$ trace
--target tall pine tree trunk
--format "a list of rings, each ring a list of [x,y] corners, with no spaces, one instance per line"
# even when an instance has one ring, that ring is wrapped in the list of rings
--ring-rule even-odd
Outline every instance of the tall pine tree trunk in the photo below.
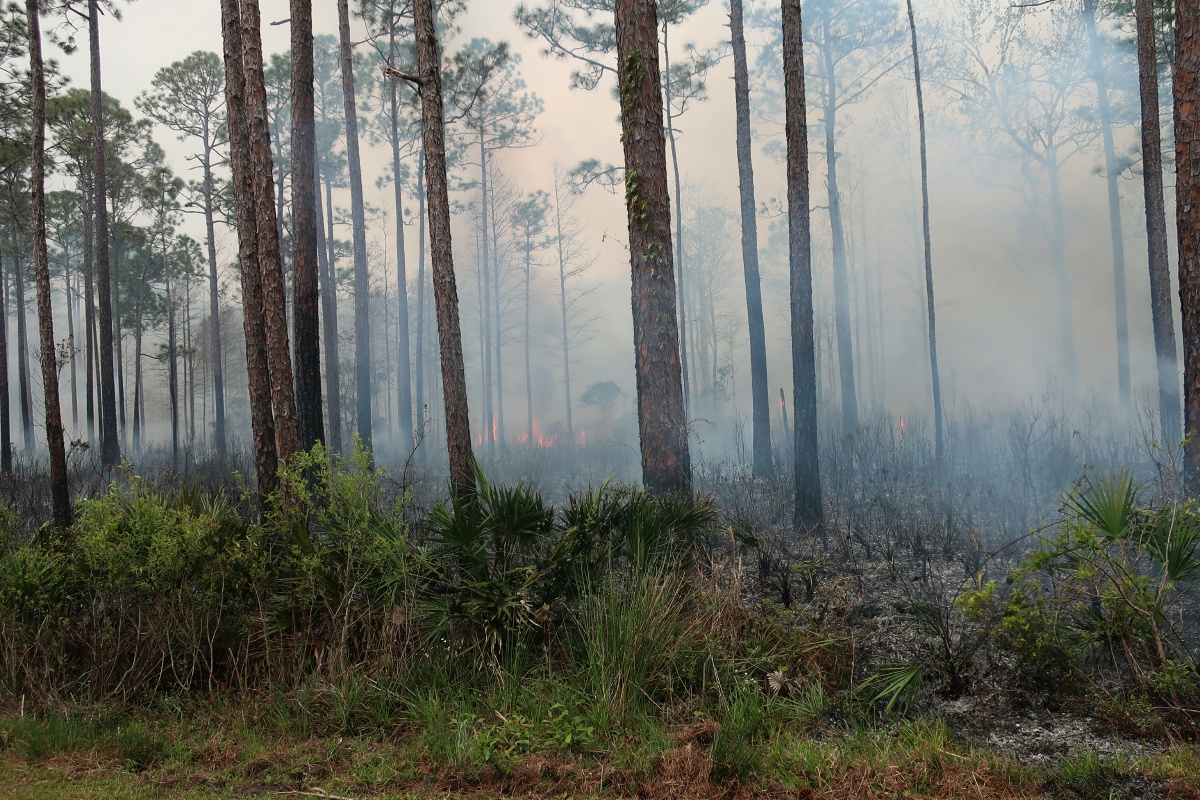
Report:
[[[791,327],[794,411],[795,506],[793,522],[797,533],[806,534],[821,526],[823,516],[817,428],[817,389],[811,256],[810,181],[809,172],[801,8],[801,0],[782,0],[782,15],[786,121]]]
[[[936,457],[941,460],[944,450],[943,425],[943,412],[937,350],[935,301],[932,263],[927,141],[923,92],[918,44],[912,0],[907,0],[907,12],[910,29],[919,123],[921,179],[922,195],[924,262],[925,272],[929,363],[930,367],[934,418]]]
[[[33,138],[31,160],[32,209],[34,265],[37,298],[46,431],[49,454],[52,511],[55,524],[64,529],[73,522],[67,474],[64,435],[61,414],[50,280],[45,203],[45,154],[46,90],[41,44],[39,0],[26,0],[26,14],[28,22],[33,107],[32,112]]]
[[[243,50],[244,109],[247,114],[251,179],[258,243],[258,262],[262,292],[262,311],[265,323],[267,354],[278,461],[283,462],[300,448],[299,430],[295,400],[295,390],[288,331],[286,290],[283,276],[277,212],[274,194],[272,153],[268,121],[258,0],[241,0],[241,42]]]
[[[89,20],[93,185],[96,259],[95,263],[99,332],[97,347],[99,360],[101,413],[101,463],[108,468],[115,468],[120,457],[117,433],[117,406],[114,363],[114,331],[112,286],[109,249],[109,223],[107,207],[107,192],[99,30],[99,0],[88,0]]]
[[[24,272],[19,255],[20,251],[19,236],[13,236],[16,244],[14,262],[14,281],[17,329],[18,385],[20,397],[20,405],[23,445],[26,455],[32,455],[35,449],[36,443],[33,421],[33,407],[31,383],[29,371],[29,353],[27,311],[27,303],[24,285]]]
[[[370,449],[372,441],[372,418],[371,347],[369,313],[369,278],[366,247],[365,214],[359,146],[356,100],[349,23],[348,0],[338,0],[342,82],[345,105],[346,144],[349,175],[353,235],[354,277],[356,410],[359,436],[364,446]]]
[[[499,280],[493,282],[488,221],[489,198],[487,164],[487,150],[485,145],[483,113],[477,132],[480,162],[480,228],[479,251],[481,255],[480,267],[481,321],[481,368],[484,439],[490,449],[494,449],[496,432],[492,369],[493,335],[498,339],[500,326],[499,313]],[[493,304],[493,286],[497,295],[495,299],[496,318],[494,329],[492,316]]]
[[[325,437],[321,391],[320,348],[319,277],[316,204],[316,152],[312,0],[291,0],[291,76],[292,200],[294,256],[293,303],[296,398],[300,447],[307,450]]]
[[[1156,356],[1161,433],[1165,442],[1176,443],[1181,439],[1178,365],[1167,236],[1163,176],[1157,44],[1152,0],[1136,0],[1137,48],[1138,55],[1144,190],[1152,323]]]
[[[145,299],[148,259],[143,259],[143,266],[138,286],[138,295],[135,308],[134,381],[132,452],[135,459],[140,459],[143,453],[141,443],[142,416],[139,411],[142,400],[142,364],[144,335],[143,312]]]
[[[1180,299],[1181,303],[1184,380],[1185,453],[1188,483],[1195,487],[1200,480],[1200,103],[1196,102],[1200,94],[1200,0],[1176,0],[1176,52],[1174,91],[1174,110],[1177,176],[1176,185]]]
[[[234,203],[238,232],[247,369],[255,463],[260,496],[264,499],[277,488],[278,458],[267,351],[267,336],[264,316],[256,215],[245,92],[240,0],[221,0],[222,28],[226,77],[226,103],[228,118]]]
[[[845,234],[842,214],[840,188],[838,183],[836,141],[837,87],[828,15],[823,16],[824,31],[825,77],[827,88],[824,117],[825,156],[827,163],[827,191],[831,231],[835,303],[834,315],[841,397],[843,436],[856,434],[859,424],[853,343],[849,281]]]
[[[665,99],[666,135],[670,150],[675,191],[675,237],[674,248],[679,318],[679,343],[685,420],[692,417],[691,384],[689,369],[686,280],[685,271],[685,256],[683,239],[682,190],[675,131],[673,125],[673,117],[668,37],[669,25],[662,23],[662,49],[664,60],[663,70]]]
[[[562,200],[561,196],[562,182],[556,167],[554,190],[555,212],[555,224],[558,266],[561,333],[564,387],[564,396],[568,436],[574,442],[572,395],[570,373],[570,341],[568,323],[568,299],[566,286],[567,274],[564,238],[565,234],[562,213]]]
[[[214,201],[214,185],[211,160],[211,142],[205,129],[203,172],[204,210],[208,264],[211,362],[215,419],[214,440],[215,453],[219,459],[224,459],[227,451],[227,440],[225,426],[225,404],[224,377],[222,365],[222,343],[220,319],[218,271],[215,240]]]
[[[668,189],[656,3],[652,0],[616,0],[615,19],[623,146],[626,170],[626,196],[632,276],[633,322],[643,481],[653,493],[691,492],[691,472],[682,378],[675,278],[673,271],[670,195]]]
[[[503,370],[503,351],[504,339],[503,335],[501,295],[502,283],[501,266],[498,255],[500,251],[500,233],[497,216],[494,212],[495,205],[494,188],[493,183],[492,196],[488,206],[494,210],[491,216],[492,234],[492,269],[493,289],[492,294],[495,325],[494,329],[496,410],[495,418],[498,442],[502,447],[506,439]]]
[[[86,192],[83,202],[84,249],[83,292],[84,296],[85,358],[85,411],[88,442],[94,442],[96,434],[95,397],[95,339],[96,321],[93,272],[94,251],[93,246],[94,217],[90,193]]]
[[[324,343],[324,369],[326,396],[328,412],[328,448],[335,453],[342,453],[342,428],[338,326],[334,272],[335,266],[332,261],[332,242],[328,241],[322,221],[325,214],[329,214],[330,239],[332,234],[332,207],[327,211],[323,208],[321,179],[318,160],[315,168],[318,259],[322,326]]]
[[[1105,158],[1107,181],[1111,244],[1113,262],[1117,349],[1118,385],[1121,408],[1127,412],[1132,406],[1124,243],[1120,204],[1119,181],[1120,166],[1117,160],[1113,131],[1114,123],[1095,15],[1094,0],[1083,0],[1083,17],[1090,45],[1089,59],[1097,91],[1098,107]]]
[[[530,310],[531,296],[531,274],[532,266],[531,259],[533,243],[528,235],[525,245],[524,284],[524,349],[525,377],[527,400],[527,431],[530,443],[534,442],[534,408],[530,345],[531,345]]]
[[[753,469],[756,476],[768,479],[773,473],[773,462],[764,314],[762,305],[750,116],[748,68],[743,23],[743,0],[730,0],[730,21],[734,66],[735,106],[743,268],[745,282],[749,336],[753,433]]]
[[[178,369],[178,356],[175,297],[168,272],[166,287],[168,338],[167,348],[168,370],[168,386],[171,432],[171,472],[179,472],[180,431]]]
[[[417,309],[415,367],[416,376],[415,397],[415,412],[420,415],[420,426],[423,439],[428,412],[426,407],[425,388],[425,379],[426,271],[425,247],[426,231],[426,203],[424,177],[424,149],[423,144],[418,154],[417,194],[418,198],[418,262],[417,285]],[[418,461],[424,464],[425,448],[418,448]]]
[[[8,316],[9,307],[7,274],[0,259],[0,475],[7,476],[12,475],[13,463],[13,450],[10,399]]]
[[[414,439],[411,362],[410,330],[403,196],[403,187],[400,176],[400,144],[398,88],[394,82],[390,85],[389,100],[389,119],[392,153],[396,235],[397,327],[397,379],[398,411],[401,427],[400,431],[402,446],[410,446]],[[397,56],[397,48],[395,26],[390,26],[389,53],[394,63]]]
[[[458,302],[452,252],[449,199],[447,180],[440,51],[436,30],[433,0],[414,0],[414,24],[418,62],[426,160],[425,177],[429,195],[429,219],[434,293],[440,342],[441,370],[445,403],[445,420],[452,489],[458,498],[465,501],[474,491],[473,459]]]

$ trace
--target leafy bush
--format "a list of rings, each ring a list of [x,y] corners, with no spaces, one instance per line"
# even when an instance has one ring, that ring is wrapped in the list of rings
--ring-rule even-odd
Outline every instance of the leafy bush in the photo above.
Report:
[[[404,655],[416,636],[411,622],[413,577],[405,511],[407,497],[390,503],[370,454],[356,436],[349,462],[318,444],[311,452],[294,455],[280,475],[286,504],[278,497],[270,525],[286,537],[276,559],[277,589],[271,603],[275,632],[302,643],[301,653],[311,656],[316,666],[337,674],[356,658],[381,657],[392,661]]]
[[[244,498],[205,493],[193,486],[161,487],[124,471],[103,495],[81,502],[77,523],[68,532],[43,532],[24,543],[0,536],[0,688],[41,699],[52,693],[99,697],[217,688],[228,684],[291,684],[322,667],[334,672],[351,662],[394,659],[405,654],[404,642],[412,639],[409,555],[403,503],[390,505],[362,447],[356,449],[350,465],[318,448],[294,458],[281,473],[289,503],[277,499],[266,524],[253,523],[240,509]]]
[[[1014,657],[1021,674],[1056,685],[1073,674],[1118,681],[1178,706],[1195,688],[1196,669],[1185,620],[1193,619],[1188,585],[1200,576],[1200,507],[1192,500],[1156,507],[1141,504],[1140,491],[1127,471],[1105,476],[1085,476],[1064,501],[1064,517],[1038,551],[1028,556],[1014,575],[1014,587],[1002,603],[993,584],[969,598],[968,613],[994,616],[994,642]]]

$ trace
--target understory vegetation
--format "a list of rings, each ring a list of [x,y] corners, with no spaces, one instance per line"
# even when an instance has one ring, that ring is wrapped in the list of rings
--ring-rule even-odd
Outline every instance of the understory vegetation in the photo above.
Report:
[[[1058,499],[1052,521],[1010,547],[984,533],[1005,525],[955,487],[912,465],[922,445],[886,433],[876,437],[871,470],[829,470],[838,505],[823,535],[795,536],[773,516],[774,482],[724,476],[711,461],[701,473],[702,498],[656,497],[608,479],[549,501],[526,482],[496,483],[478,466],[473,496],[439,504],[375,468],[361,447],[344,460],[319,448],[289,463],[281,491],[261,517],[248,487],[143,477],[126,467],[95,497],[82,501],[72,529],[32,528],[8,512],[0,535],[0,769],[21,765],[20,775],[53,775],[82,759],[115,781],[127,770],[161,788],[205,792],[262,789],[360,794],[436,792],[667,797],[1195,797],[1200,769],[1195,581],[1200,577],[1200,507],[1174,490],[1169,476],[1087,467]],[[1084,730],[1066,736],[1045,719]]]

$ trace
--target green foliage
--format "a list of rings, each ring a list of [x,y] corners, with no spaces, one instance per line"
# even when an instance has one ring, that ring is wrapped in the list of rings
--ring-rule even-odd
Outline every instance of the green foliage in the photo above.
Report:
[[[711,765],[710,774],[714,781],[747,781],[761,769],[764,756],[763,741],[770,730],[772,718],[768,704],[755,684],[737,686],[723,697],[716,716],[718,727],[710,751]]]
[[[656,498],[644,492],[612,488],[608,483],[572,495],[560,516],[529,486],[500,487],[492,484],[476,465],[474,493],[450,506],[436,506],[429,514],[430,549],[425,558],[424,606],[433,624],[428,634],[435,640],[445,639],[493,664],[526,650],[540,638],[543,643],[569,602],[580,602],[580,590],[587,585],[602,586],[621,564],[643,572],[684,565],[717,515],[711,501],[672,497]]]
[[[346,650],[355,641],[364,654],[376,648],[403,646],[410,631],[398,624],[411,591],[412,575],[407,524],[404,517],[405,499],[389,504],[381,482],[381,474],[373,468],[370,453],[356,437],[349,462],[317,444],[311,452],[296,454],[281,472],[282,496],[276,497],[271,526],[286,535],[285,547],[278,555],[275,619],[280,632],[303,634],[338,669],[352,657]]]
[[[1046,610],[1047,599],[1035,588],[1017,586],[1002,601],[994,582],[990,582],[980,589],[964,594],[960,602],[968,618],[991,629],[993,643],[1013,661],[1011,673],[1017,683],[1036,688],[1053,688],[1073,685],[1070,679],[1075,670],[1075,665],[1067,644],[1057,634],[1052,616]]]
[[[1195,687],[1195,667],[1185,631],[1175,620],[1185,619],[1191,602],[1186,587],[1200,572],[1200,509],[1193,500],[1152,508],[1139,502],[1139,490],[1128,471],[1101,477],[1085,476],[1064,502],[1064,518],[1044,541],[1041,549],[1027,557],[1014,576],[1014,588],[1001,604],[992,585],[968,598],[967,613],[993,616],[995,643],[1015,657],[1019,668],[1047,683],[1059,683],[1071,675],[1116,678],[1177,707]]]
[[[905,707],[924,681],[921,667],[905,664],[896,664],[881,669],[861,683],[856,689],[859,696],[873,704],[886,703],[884,711],[889,713],[895,709]]]
[[[11,693],[78,692],[83,696],[130,695],[165,690],[213,689],[227,681],[289,681],[315,667],[341,668],[352,661],[405,653],[397,644],[408,633],[403,605],[409,595],[407,533],[400,505],[386,503],[379,475],[368,469],[366,452],[357,449],[350,466],[318,449],[296,457],[281,473],[289,503],[279,501],[266,526],[255,524],[241,511],[241,499],[189,486],[161,487],[124,471],[105,493],[81,503],[77,524],[67,533],[43,533],[24,543],[6,542],[0,552],[0,686]]]

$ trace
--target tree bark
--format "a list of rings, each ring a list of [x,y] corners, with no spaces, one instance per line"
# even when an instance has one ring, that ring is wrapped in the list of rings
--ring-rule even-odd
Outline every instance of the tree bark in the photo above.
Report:
[[[97,301],[99,309],[99,337],[98,346],[101,404],[101,464],[111,469],[117,465],[120,455],[117,434],[117,416],[114,359],[114,329],[112,291],[112,278],[110,274],[109,229],[104,134],[103,99],[99,30],[99,0],[88,0],[89,24],[94,206],[95,230]]]
[[[49,454],[52,511],[55,524],[63,529],[71,525],[72,519],[59,391],[58,370],[53,325],[45,204],[45,157],[46,89],[41,44],[39,0],[26,0],[26,13],[28,24],[33,104],[31,169],[34,266],[37,295],[46,431]]]
[[[1119,171],[1113,133],[1114,122],[1096,24],[1094,0],[1083,0],[1083,18],[1090,45],[1090,64],[1097,91],[1098,107],[1106,167],[1112,256],[1113,262],[1117,347],[1118,386],[1121,409],[1128,412],[1132,405],[1132,393],[1130,371],[1126,277],[1123,229],[1120,206]]]
[[[93,273],[94,250],[93,246],[94,218],[90,193],[85,191],[86,196],[82,199],[83,209],[84,243],[84,262],[83,279],[84,283],[85,369],[85,411],[88,442],[94,442],[96,434],[95,397],[95,345],[96,321]]]
[[[426,199],[424,179],[425,163],[423,143],[418,153],[417,193],[418,197],[418,262],[417,285],[417,310],[415,366],[416,377],[415,396],[415,410],[420,416],[420,427],[423,439],[427,417],[425,393],[425,383],[426,267],[425,250],[426,228]],[[418,446],[418,461],[423,463],[426,450]]]
[[[626,170],[626,196],[632,276],[632,306],[643,481],[653,493],[691,493],[691,470],[684,403],[675,279],[672,267],[671,211],[666,162],[656,0],[616,0],[615,19],[623,146]]]
[[[1174,111],[1177,173],[1176,192],[1177,198],[1180,301],[1181,305],[1184,375],[1185,456],[1188,482],[1194,487],[1200,482],[1200,100],[1200,0],[1176,0],[1176,54],[1174,92]]]
[[[369,313],[369,278],[366,248],[365,214],[359,146],[356,101],[349,23],[348,0],[338,0],[342,82],[345,105],[346,144],[350,186],[353,235],[354,277],[356,410],[359,436],[363,445],[369,449],[372,443],[372,414],[371,347]]]
[[[241,273],[244,329],[247,353],[247,373],[256,470],[260,496],[264,499],[277,488],[278,457],[268,364],[266,323],[264,317],[256,215],[245,92],[240,0],[221,0],[223,45],[226,74],[226,100]]]
[[[919,124],[924,262],[925,272],[929,362],[930,368],[935,431],[935,451],[938,461],[942,459],[944,452],[943,411],[936,339],[936,316],[931,244],[931,230],[926,123],[918,43],[912,0],[907,0],[907,12],[910,29]]]
[[[734,63],[735,106],[741,225],[741,241],[746,294],[751,374],[751,389],[753,432],[753,473],[760,478],[770,478],[774,472],[771,438],[770,406],[764,317],[761,293],[750,114],[748,68],[743,23],[743,0],[730,0],[731,37]]]
[[[440,52],[437,38],[433,0],[414,0],[414,25],[416,39],[426,159],[425,175],[429,196],[429,224],[434,293],[441,350],[441,370],[445,402],[445,420],[452,489],[461,501],[474,494],[473,456],[457,294],[452,251],[448,186],[447,181]]]
[[[1160,423],[1163,439],[1169,443],[1177,443],[1181,438],[1178,359],[1173,310],[1164,195],[1156,29],[1151,0],[1136,0],[1137,47],[1141,106],[1141,124],[1143,164],[1143,181],[1147,236],[1152,323],[1156,354]]]
[[[321,390],[318,237],[316,171],[316,150],[312,0],[291,0],[291,171],[294,257],[293,304],[296,398],[300,447],[306,451],[325,438]]]
[[[786,120],[791,329],[794,410],[795,507],[793,521],[796,532],[803,535],[821,527],[823,517],[817,423],[817,397],[811,255],[810,180],[809,171],[801,6],[801,0],[782,0],[782,14]]]
[[[300,449],[299,429],[295,401],[295,390],[288,331],[286,289],[283,277],[268,119],[258,0],[241,0],[241,43],[243,50],[244,109],[248,120],[250,175],[258,241],[258,257],[262,294],[262,309],[265,325],[267,354],[278,462],[283,462]]]
[[[530,316],[532,264],[531,259],[533,243],[528,234],[525,246],[524,285],[524,348],[525,378],[527,398],[527,432],[530,444],[534,442],[534,402],[531,361],[531,335]]]
[[[168,366],[168,386],[171,432],[171,472],[178,472],[180,443],[179,424],[178,350],[177,340],[175,298],[171,281],[167,272],[166,285],[168,340],[167,352]]]

